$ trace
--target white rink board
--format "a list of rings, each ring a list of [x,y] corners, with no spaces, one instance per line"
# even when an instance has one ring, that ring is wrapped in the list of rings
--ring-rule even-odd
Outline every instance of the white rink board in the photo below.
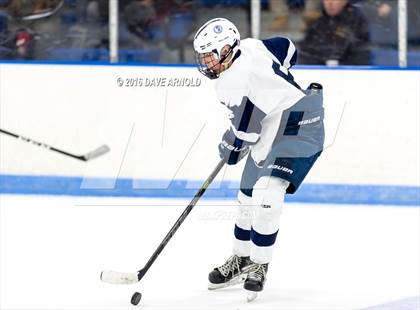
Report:
[[[227,124],[226,112],[218,102],[212,87],[212,83],[191,67],[157,67],[0,64],[0,119],[1,127],[76,153],[84,153],[103,143],[111,147],[110,153],[87,164],[35,147],[0,134],[0,174],[78,176],[99,177],[118,177],[156,179],[203,179],[218,161],[217,145]],[[328,147],[305,181],[312,183],[408,185],[419,186],[420,156],[419,134],[420,70],[308,70],[298,69],[292,71],[298,83],[305,87],[312,81],[323,83],[325,90],[326,123]],[[200,86],[190,87],[117,87],[117,79],[156,78],[172,78],[189,78],[200,81]],[[241,166],[228,169],[225,178],[238,180]]]

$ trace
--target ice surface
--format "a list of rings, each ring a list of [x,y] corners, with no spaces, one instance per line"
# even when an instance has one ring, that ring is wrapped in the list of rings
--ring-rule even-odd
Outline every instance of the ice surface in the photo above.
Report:
[[[234,201],[202,201],[190,215],[143,279],[139,284],[121,286],[102,283],[99,278],[101,270],[111,270],[133,272],[142,267],[186,206],[187,200],[25,196],[2,195],[0,199],[0,309],[134,309],[130,304],[131,294],[138,290],[144,295],[140,305],[142,309],[315,309],[324,310],[359,309],[419,295],[419,280],[420,208],[289,204],[284,207],[274,260],[270,267],[265,291],[252,303],[246,303],[246,294],[238,287],[217,291],[207,291],[207,274],[213,267],[222,263],[230,255],[234,216],[236,208]]]

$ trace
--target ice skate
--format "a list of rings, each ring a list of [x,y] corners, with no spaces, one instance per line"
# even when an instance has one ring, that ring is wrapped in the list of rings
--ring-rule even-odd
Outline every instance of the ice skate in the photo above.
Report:
[[[244,282],[247,276],[247,273],[250,268],[252,263],[248,257],[240,257],[236,255],[233,255],[221,266],[218,267],[209,273],[209,282],[208,290],[214,290],[231,286],[242,283]]]
[[[244,283],[244,288],[247,292],[247,302],[251,302],[257,298],[259,292],[263,290],[266,279],[266,275],[268,268],[268,264],[252,264],[248,271],[248,274]]]

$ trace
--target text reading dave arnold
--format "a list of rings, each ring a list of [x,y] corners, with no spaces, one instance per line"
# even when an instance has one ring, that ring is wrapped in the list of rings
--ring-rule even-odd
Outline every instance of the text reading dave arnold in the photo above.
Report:
[[[120,87],[199,87],[201,84],[201,78],[179,77],[149,77],[126,78],[118,77],[117,80],[117,86]]]

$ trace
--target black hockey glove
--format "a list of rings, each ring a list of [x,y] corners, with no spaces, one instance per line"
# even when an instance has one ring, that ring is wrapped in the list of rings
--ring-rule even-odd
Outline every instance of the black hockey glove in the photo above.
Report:
[[[225,160],[228,165],[233,165],[237,164],[240,160],[248,154],[250,147],[246,143],[246,142],[242,140],[235,137],[231,130],[227,130],[223,136],[222,141],[218,146],[220,158]]]

